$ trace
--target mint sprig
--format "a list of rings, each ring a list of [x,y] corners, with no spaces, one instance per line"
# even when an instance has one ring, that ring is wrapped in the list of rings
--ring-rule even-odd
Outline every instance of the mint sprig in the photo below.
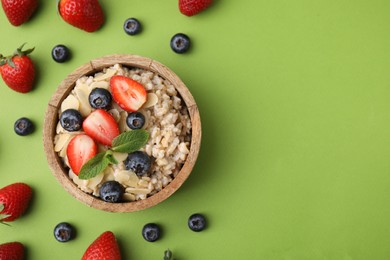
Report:
[[[147,142],[149,138],[149,133],[145,130],[140,129],[138,130],[126,131],[119,135],[113,140],[111,149],[97,154],[83,165],[78,176],[79,178],[84,180],[92,178],[104,171],[107,166],[111,164],[118,164],[118,162],[113,155],[113,152],[127,153],[131,153],[136,151],[143,147]]]

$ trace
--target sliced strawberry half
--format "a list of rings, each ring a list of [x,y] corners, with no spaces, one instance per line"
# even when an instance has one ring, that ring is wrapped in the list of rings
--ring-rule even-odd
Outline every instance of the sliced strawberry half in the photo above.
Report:
[[[92,138],[85,134],[79,134],[72,138],[67,147],[67,154],[68,160],[70,167],[75,174],[78,175],[83,165],[90,159],[96,155],[97,151],[97,146],[95,142]]]
[[[136,81],[130,78],[124,76],[116,75],[111,78],[110,82],[110,86],[113,98],[116,103],[123,109],[129,112],[134,112],[138,110],[146,101],[147,97],[147,93],[143,85]]]
[[[98,142],[104,145],[111,146],[114,138],[120,134],[120,131],[117,123],[111,114],[106,111],[101,109],[97,109],[87,116],[87,117],[83,122],[83,128],[86,134],[91,137]]]

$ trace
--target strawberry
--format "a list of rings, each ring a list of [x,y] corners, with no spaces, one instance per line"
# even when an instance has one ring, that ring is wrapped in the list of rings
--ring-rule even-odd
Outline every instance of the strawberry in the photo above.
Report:
[[[95,142],[92,138],[87,135],[83,134],[79,134],[72,138],[67,147],[67,156],[70,167],[75,174],[78,175],[82,167],[86,162],[97,154],[97,146]]]
[[[18,242],[9,242],[0,245],[0,259],[3,260],[23,260],[24,258],[24,246],[22,243]]]
[[[202,11],[206,9],[212,4],[213,0],[179,0],[179,9],[181,13],[187,16],[192,16],[197,14]]]
[[[15,26],[18,26],[29,20],[32,15],[35,11],[38,5],[38,1],[36,0],[1,0],[3,9],[10,23]]]
[[[29,205],[32,195],[32,190],[30,186],[24,183],[14,183],[0,189],[0,222],[11,222],[15,220],[21,216],[25,211]]]
[[[116,75],[111,78],[110,83],[111,92],[114,100],[120,107],[129,112],[134,112],[138,110],[146,101],[147,97],[147,93],[143,85],[132,79],[124,76]]]
[[[107,231],[103,233],[87,248],[82,258],[82,260],[101,260],[105,259],[110,260],[120,260],[121,258],[119,247],[117,243],[116,239],[114,235],[111,231]]]
[[[34,48],[23,51],[22,49],[24,44],[17,49],[13,55],[6,57],[0,54],[0,73],[6,85],[15,91],[22,93],[26,93],[32,90],[34,82],[35,76],[35,70],[34,65],[32,61],[28,55],[34,50]]]
[[[88,32],[93,32],[97,30],[101,27],[105,20],[103,11],[100,5],[98,0],[60,0],[58,5],[59,13],[65,22],[73,26]]]
[[[98,142],[104,145],[111,146],[114,138],[120,134],[119,127],[113,116],[106,111],[102,109],[97,109],[91,113],[84,119],[83,124],[83,129],[87,135],[88,135]]]

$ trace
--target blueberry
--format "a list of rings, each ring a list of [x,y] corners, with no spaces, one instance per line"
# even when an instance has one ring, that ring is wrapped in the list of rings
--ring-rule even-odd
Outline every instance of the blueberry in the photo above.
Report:
[[[15,133],[21,136],[25,136],[31,134],[34,130],[34,126],[33,122],[29,119],[25,117],[23,117],[16,120],[16,122],[14,124],[14,129]]]
[[[147,223],[149,224],[145,224],[142,230],[142,235],[146,241],[151,242],[153,242],[159,239],[161,235],[161,230],[159,226],[157,224],[153,223]]]
[[[70,58],[70,50],[65,46],[61,44],[57,45],[52,49],[52,57],[56,62],[61,63],[65,62],[66,61]]]
[[[135,35],[141,32],[142,26],[141,28],[141,23],[135,18],[128,18],[124,23],[123,28],[125,32],[129,35]]]
[[[66,222],[62,222],[58,224],[57,224],[54,229],[54,236],[57,241],[62,242],[67,242],[75,237],[75,231],[74,227],[70,224]]]
[[[138,112],[131,112],[133,113],[129,113],[126,119],[126,122],[129,128],[134,129],[132,130],[140,129],[144,126],[145,122],[145,117],[142,113]]]
[[[107,89],[101,88],[95,88],[90,92],[89,99],[90,106],[96,109],[107,109],[111,104],[112,98],[111,94]]]
[[[151,159],[145,152],[139,151],[135,151],[137,152],[130,153],[125,160],[124,163],[126,170],[130,170],[137,174],[139,176],[141,176],[148,172],[151,166]]]
[[[63,111],[60,116],[60,123],[62,127],[66,130],[71,132],[80,130],[82,126],[82,122],[83,120],[82,116],[78,110],[74,109],[68,109],[64,111]]]
[[[170,45],[173,51],[179,54],[180,54],[184,53],[188,51],[190,47],[190,38],[185,34],[181,33],[177,33],[171,38]]]
[[[99,195],[101,199],[107,202],[113,203],[120,202],[122,199],[124,192],[124,188],[119,182],[115,181],[107,181],[101,186],[99,191]]]
[[[188,225],[190,229],[196,232],[198,232],[204,230],[206,226],[206,220],[204,216],[201,214],[198,213],[191,215],[188,220]]]

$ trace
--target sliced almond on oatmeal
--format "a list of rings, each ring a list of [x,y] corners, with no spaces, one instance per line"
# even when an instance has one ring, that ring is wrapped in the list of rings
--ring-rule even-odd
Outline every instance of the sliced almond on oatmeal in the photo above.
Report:
[[[154,93],[147,93],[147,98],[146,102],[142,105],[142,108],[148,108],[154,106],[156,103],[157,105],[158,100],[158,96]]]
[[[62,112],[68,109],[74,109],[78,110],[79,108],[79,102],[77,98],[72,94],[71,94],[66,98],[64,99],[61,105],[61,112]]]
[[[66,130],[61,126],[60,122],[58,122],[56,128],[56,132],[57,134],[64,133]]]
[[[126,184],[129,186],[133,187],[137,187],[139,181],[139,177],[133,172],[131,171],[127,171],[129,175],[129,178]]]
[[[105,81],[96,81],[94,82],[90,85],[90,87],[91,89],[100,88],[108,89],[109,87],[109,82]]]
[[[124,193],[123,196],[123,200],[126,201],[135,201],[136,198],[135,195],[134,195],[130,193]]]
[[[120,114],[118,110],[114,108],[112,110],[111,108],[108,112],[112,115],[116,122],[119,122],[120,118]]]
[[[63,134],[56,135],[54,142],[55,143],[54,150],[57,152],[61,151],[64,147],[70,140],[72,136],[73,135],[71,135],[67,133],[63,133]]]
[[[82,116],[85,117],[91,113],[92,109],[89,103],[88,97],[90,92],[89,91],[87,86],[83,84],[78,86],[74,88],[74,90],[77,97],[80,103],[80,105],[79,110]]]
[[[120,131],[123,132],[130,130],[130,129],[127,124],[126,121],[127,115],[128,115],[126,111],[121,111],[120,114],[120,118],[118,123]]]
[[[110,78],[117,73],[117,71],[113,69],[107,69],[105,73],[97,75],[96,77],[95,75],[94,81],[102,81],[106,80]]]
[[[93,190],[96,190],[98,185],[100,184],[103,179],[104,175],[103,171],[102,173],[101,173],[94,177],[89,179],[89,181],[87,185],[87,187]]]
[[[127,158],[128,154],[126,153],[113,152],[113,156],[118,162],[122,162]]]
[[[144,188],[135,188],[129,187],[125,189],[126,193],[139,194],[147,194],[151,192],[151,190]]]

